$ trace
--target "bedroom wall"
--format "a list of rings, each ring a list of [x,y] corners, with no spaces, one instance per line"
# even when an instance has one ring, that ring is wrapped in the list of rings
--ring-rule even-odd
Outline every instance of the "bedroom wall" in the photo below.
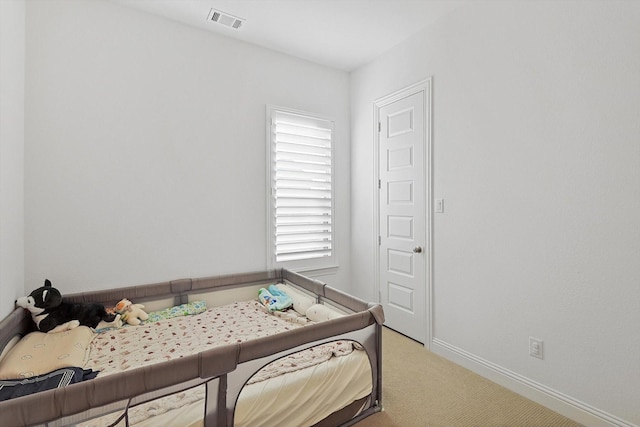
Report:
[[[434,214],[433,339],[431,349],[588,425],[640,425],[640,371],[638,367],[640,311],[640,120],[640,3],[631,1],[551,2],[477,2],[456,11],[351,75],[352,127],[352,241],[371,242],[352,254],[352,291],[366,299],[373,298],[374,243],[373,238],[373,104],[376,99],[433,75],[434,198],[445,198],[445,214]],[[528,356],[529,335],[544,340],[544,361]]]
[[[0,319],[9,314],[14,308],[14,300],[24,294],[24,200],[23,196],[24,146],[24,75],[25,53],[25,4],[23,0],[0,1]]]
[[[47,277],[65,293],[183,278],[262,270],[266,268],[265,104],[273,104],[317,113],[335,118],[337,252],[340,266],[336,274],[321,279],[345,288],[349,274],[349,81],[348,74],[186,26],[107,1],[34,0],[27,3],[27,21],[25,214],[26,290],[34,289]]]

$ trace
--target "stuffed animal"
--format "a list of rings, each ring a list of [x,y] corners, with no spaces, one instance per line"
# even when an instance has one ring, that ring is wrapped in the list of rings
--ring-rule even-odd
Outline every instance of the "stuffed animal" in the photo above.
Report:
[[[285,293],[274,286],[276,285],[270,285],[268,289],[260,288],[258,294],[259,301],[271,312],[276,311],[281,311],[286,309],[292,306],[293,302],[291,298]]]
[[[119,315],[107,313],[103,305],[92,303],[73,303],[64,301],[59,291],[52,286],[51,282],[47,279],[43,286],[33,291],[29,295],[15,300],[17,305],[30,311],[37,328],[40,332],[60,332],[72,329],[81,325],[93,328],[118,327],[123,326]]]
[[[132,304],[132,302],[127,299],[123,299],[116,304],[115,311],[120,314],[123,321],[130,325],[139,325],[141,321],[147,320],[149,316],[144,310],[144,305],[140,304]]]

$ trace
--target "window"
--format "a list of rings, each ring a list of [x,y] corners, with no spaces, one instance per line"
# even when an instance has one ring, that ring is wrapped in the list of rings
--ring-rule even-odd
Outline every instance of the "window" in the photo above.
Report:
[[[332,142],[333,134],[333,121],[305,113],[273,107],[267,107],[268,147],[268,204],[269,220],[267,241],[269,246],[267,252],[269,268],[285,267],[295,270],[322,268],[333,266],[334,257],[333,194]]]

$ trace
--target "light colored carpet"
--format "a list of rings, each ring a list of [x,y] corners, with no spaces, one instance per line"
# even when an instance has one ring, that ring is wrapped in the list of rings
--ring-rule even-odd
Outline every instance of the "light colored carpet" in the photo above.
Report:
[[[437,355],[426,350],[422,345],[387,328],[383,328],[383,411],[373,415],[355,425],[359,427],[531,427],[581,427],[579,424],[517,394]]]

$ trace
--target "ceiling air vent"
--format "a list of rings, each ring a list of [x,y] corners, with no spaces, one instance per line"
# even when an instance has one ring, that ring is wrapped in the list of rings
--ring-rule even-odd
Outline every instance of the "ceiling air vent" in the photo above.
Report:
[[[211,9],[208,18],[209,21],[215,22],[225,26],[230,27],[234,29],[239,29],[245,20],[243,19],[215,9]]]

